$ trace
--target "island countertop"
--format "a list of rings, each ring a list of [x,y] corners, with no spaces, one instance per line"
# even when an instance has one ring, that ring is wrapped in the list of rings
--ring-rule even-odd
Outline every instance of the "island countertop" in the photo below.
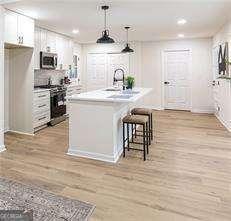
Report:
[[[127,103],[131,103],[135,102],[144,96],[152,91],[152,88],[140,88],[136,87],[138,88],[133,88],[132,90],[110,91],[110,88],[106,88],[98,90],[91,91],[79,94],[71,95],[73,96],[67,97],[67,98],[69,102],[81,101],[85,101],[104,102],[114,102]]]

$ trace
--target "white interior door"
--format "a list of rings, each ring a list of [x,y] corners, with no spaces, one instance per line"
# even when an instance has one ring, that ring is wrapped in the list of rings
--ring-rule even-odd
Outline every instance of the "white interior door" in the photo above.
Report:
[[[107,69],[107,63],[106,54],[88,54],[87,61],[87,89],[88,91],[93,90],[95,90],[107,87],[107,75],[106,77]]]
[[[108,54],[108,72],[107,76],[108,76],[107,82],[109,87],[113,85],[113,81],[114,73],[116,69],[122,69],[124,70],[124,74],[127,75],[129,74],[129,56],[126,52],[126,54]]]
[[[164,83],[165,105],[165,109],[188,110],[190,110],[191,103],[190,86],[190,51],[188,50],[184,50],[180,51],[165,51],[164,54],[164,70],[165,76]]]

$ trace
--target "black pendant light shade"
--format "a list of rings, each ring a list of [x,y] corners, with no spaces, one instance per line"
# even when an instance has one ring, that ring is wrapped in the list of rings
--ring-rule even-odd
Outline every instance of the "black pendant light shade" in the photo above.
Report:
[[[127,42],[126,46],[122,51],[122,53],[130,53],[134,52],[134,50],[130,48],[128,43]]]
[[[103,6],[102,5],[101,9],[104,10],[105,14],[104,21],[104,31],[102,33],[102,37],[100,37],[97,41],[97,43],[101,43],[106,44],[114,43],[115,41],[111,38],[109,36],[109,31],[106,27],[106,10],[110,9],[109,8],[109,6],[105,6],[107,5]]]
[[[114,43],[115,41],[111,38],[109,36],[109,30],[104,30],[102,33],[102,37],[97,40],[97,43],[104,43],[105,44],[110,43]]]
[[[130,27],[125,27],[125,28],[127,32],[127,41],[126,46],[122,51],[122,53],[130,53],[134,52],[134,50],[130,48],[128,41],[128,31]]]

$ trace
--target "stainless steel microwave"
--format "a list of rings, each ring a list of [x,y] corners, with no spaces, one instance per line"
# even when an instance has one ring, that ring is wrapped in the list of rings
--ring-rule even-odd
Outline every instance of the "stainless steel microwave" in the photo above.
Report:
[[[58,57],[56,53],[53,53],[43,52],[41,50],[40,55],[40,68],[43,69],[56,69],[57,67],[57,61]]]

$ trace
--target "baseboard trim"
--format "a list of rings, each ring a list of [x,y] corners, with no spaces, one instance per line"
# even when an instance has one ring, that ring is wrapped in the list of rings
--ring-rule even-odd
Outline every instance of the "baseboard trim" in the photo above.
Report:
[[[156,110],[165,110],[161,107],[158,107],[150,105],[145,105],[143,106],[142,107],[142,108],[146,108]]]
[[[17,133],[18,134],[30,136],[34,136],[34,134],[21,132],[20,131],[8,130],[7,132]]]
[[[0,146],[0,153],[5,151],[6,150],[5,145],[1,145],[3,146]]]
[[[221,117],[217,114],[214,115],[217,117],[217,118],[228,131],[231,132],[231,125],[230,125],[226,122],[224,122],[226,121],[221,118],[223,117]]]
[[[209,110],[203,109],[191,109],[191,112],[194,113],[202,113],[213,114],[216,112],[214,110],[208,109]]]
[[[80,157],[87,158],[91,159],[96,160],[112,163],[116,163],[118,160],[122,152],[121,150],[118,154],[117,154],[113,156],[109,155],[107,155],[96,153],[92,153],[84,151],[76,150],[74,150],[70,148],[67,153],[68,155]]]
[[[8,132],[9,130],[9,128],[4,128],[4,133]]]

